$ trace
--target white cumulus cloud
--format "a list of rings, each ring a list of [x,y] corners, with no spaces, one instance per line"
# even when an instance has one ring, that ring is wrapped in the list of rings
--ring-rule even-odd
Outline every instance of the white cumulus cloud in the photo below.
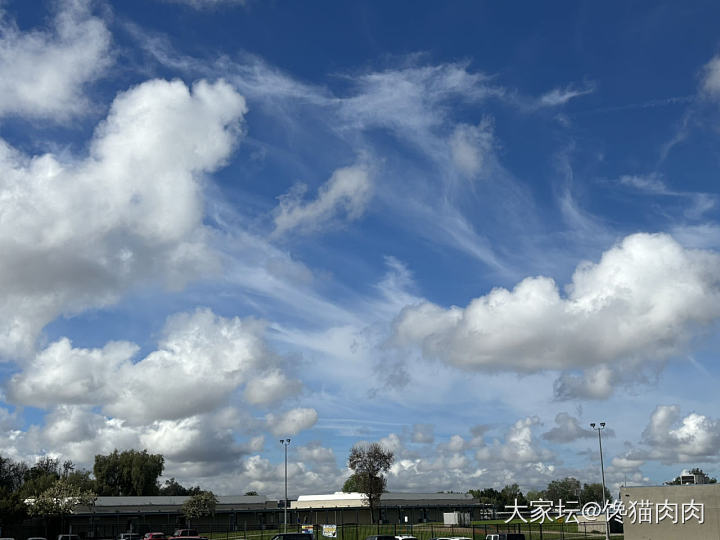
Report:
[[[110,64],[109,48],[111,36],[103,21],[91,15],[90,2],[86,0],[63,0],[59,5],[51,29],[35,30],[24,32],[0,10],[0,116],[9,114],[65,120],[86,110],[88,103],[83,93],[84,86],[99,77]]]
[[[406,307],[394,321],[394,342],[402,346],[419,346],[426,356],[438,358],[465,369],[535,372],[546,370],[585,370],[594,380],[590,387],[601,385],[596,397],[606,397],[613,387],[608,382],[616,371],[620,379],[631,377],[633,369],[650,360],[657,365],[680,351],[699,325],[711,323],[720,317],[720,256],[712,251],[686,249],[669,236],[661,234],[634,234],[603,254],[598,263],[580,263],[563,295],[553,279],[546,277],[528,277],[511,289],[496,288],[486,295],[472,300],[467,307],[443,307],[427,302]],[[560,397],[568,397],[588,389],[580,382],[571,379]]]
[[[177,314],[169,318],[157,349],[135,363],[131,359],[138,349],[136,345],[125,342],[110,343],[101,349],[75,349],[66,338],[53,343],[40,353],[8,382],[8,395],[16,403],[41,407],[60,405],[88,405],[100,407],[105,414],[121,419],[131,425],[145,425],[157,420],[178,421],[214,411],[228,404],[230,396],[244,387],[251,388],[252,404],[267,405],[299,392],[301,385],[282,371],[281,360],[268,350],[264,341],[265,323],[254,319],[223,318],[206,309],[199,309],[193,312]],[[285,382],[284,392],[280,392],[266,380]]]
[[[24,356],[32,351],[38,332],[61,313],[72,313],[113,303],[130,285],[155,279],[173,287],[215,267],[216,260],[207,246],[208,231],[203,225],[203,201],[201,187],[204,175],[220,167],[232,151],[246,107],[244,99],[227,83],[200,81],[190,88],[180,81],[151,80],[117,96],[108,115],[95,131],[87,158],[63,159],[53,154],[27,156],[0,140],[0,269],[0,356]]]

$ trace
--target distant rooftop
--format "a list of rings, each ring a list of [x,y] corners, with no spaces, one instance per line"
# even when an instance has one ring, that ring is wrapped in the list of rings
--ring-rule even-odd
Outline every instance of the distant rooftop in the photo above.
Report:
[[[467,493],[414,493],[388,492],[382,494],[381,500],[387,501],[392,500],[442,500],[473,501],[473,496]],[[322,501],[338,500],[347,501],[360,501],[364,498],[364,494],[353,492],[349,493],[343,492],[336,492],[332,494],[312,495],[302,495],[298,497],[297,502]]]
[[[98,496],[94,506],[170,506],[181,505],[191,497],[188,496]],[[245,496],[247,495],[231,495],[227,496],[217,496],[219,506],[220,505],[251,504],[262,504],[266,502],[276,502],[278,499],[270,499],[263,495]]]

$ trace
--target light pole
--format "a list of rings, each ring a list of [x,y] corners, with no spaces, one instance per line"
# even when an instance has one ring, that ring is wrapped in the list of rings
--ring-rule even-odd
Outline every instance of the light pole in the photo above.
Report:
[[[287,485],[287,452],[288,446],[292,439],[288,438],[286,439],[281,439],[280,442],[284,447],[284,462],[285,466],[284,473],[284,506],[283,504],[284,512],[284,532],[287,533],[287,506],[288,502]]]
[[[602,451],[601,430],[605,429],[606,423],[604,422],[600,422],[598,427],[596,427],[596,423],[591,423],[590,425],[592,429],[597,431],[598,435],[600,455],[601,468],[602,484],[602,490],[603,510],[606,516],[606,529],[605,533],[606,537],[606,540],[610,540],[609,531],[609,521],[607,518],[608,515],[606,507],[605,484],[603,457]]]

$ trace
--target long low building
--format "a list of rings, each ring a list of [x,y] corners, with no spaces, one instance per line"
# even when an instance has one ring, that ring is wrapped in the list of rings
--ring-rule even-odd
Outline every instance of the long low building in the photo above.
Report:
[[[71,530],[84,538],[117,538],[120,533],[129,531],[141,533],[159,531],[169,534],[178,528],[187,527],[182,511],[182,506],[189,496],[142,496],[138,497],[98,497],[93,507],[78,507],[61,525],[64,532]],[[492,511],[468,494],[454,493],[384,493],[381,498],[379,516],[382,523],[412,524],[443,521],[443,513],[454,512],[468,514],[473,519],[492,517]],[[280,500],[258,496],[218,496],[215,515],[192,520],[191,526],[204,532],[276,530],[284,523],[285,511]],[[291,502],[287,512],[288,524],[298,528],[304,524],[362,525],[371,523],[370,511],[362,494],[340,492],[326,495],[304,495]],[[47,536],[46,523],[39,519],[28,520],[21,531],[15,532],[14,537]]]
[[[395,492],[382,494],[379,506],[379,518],[382,523],[418,523],[443,521],[443,514],[450,512],[469,513],[472,520],[490,517],[487,505],[481,504],[468,493],[399,493]],[[303,495],[291,502],[290,509],[295,517],[302,523],[349,523],[370,524],[371,519],[365,496],[359,493],[336,492],[332,494],[314,495]]]
[[[187,523],[182,512],[182,506],[189,496],[121,496],[117,497],[99,496],[93,507],[78,507],[65,521],[62,527],[65,532],[71,530],[84,538],[117,538],[120,533],[129,531],[141,533],[153,531],[161,531],[170,534],[176,529],[186,527]],[[276,528],[283,518],[278,519],[278,512],[282,512],[277,499],[258,496],[219,496],[214,516],[199,518],[192,521],[191,526],[205,531],[234,531]],[[44,528],[47,524],[38,518],[25,523],[23,534],[14,534],[15,537],[46,536]]]

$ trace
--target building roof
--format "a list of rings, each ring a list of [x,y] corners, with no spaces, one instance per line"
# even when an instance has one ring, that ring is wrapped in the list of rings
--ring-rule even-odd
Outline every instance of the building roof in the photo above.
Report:
[[[111,506],[115,507],[122,506],[172,506],[181,505],[191,497],[188,496],[98,496],[95,505],[96,507]],[[250,496],[236,495],[230,495],[228,496],[217,496],[218,505],[260,504],[268,502],[276,502],[276,499],[269,499],[263,495]]]
[[[381,499],[388,500],[452,500],[472,502],[473,498],[469,493],[412,493],[388,492],[382,494]],[[316,495],[302,495],[297,498],[298,502],[305,501],[348,500],[346,501],[357,500],[361,500],[365,497],[362,493],[352,492],[336,492],[332,494]]]
[[[403,493],[394,492],[390,493],[383,493],[380,502],[380,506],[465,506],[477,504],[476,500],[470,494],[464,493]],[[360,493],[336,492],[332,494],[304,495],[299,496],[297,501],[291,501],[291,508],[296,509],[323,508],[345,508],[365,506],[365,496]]]

